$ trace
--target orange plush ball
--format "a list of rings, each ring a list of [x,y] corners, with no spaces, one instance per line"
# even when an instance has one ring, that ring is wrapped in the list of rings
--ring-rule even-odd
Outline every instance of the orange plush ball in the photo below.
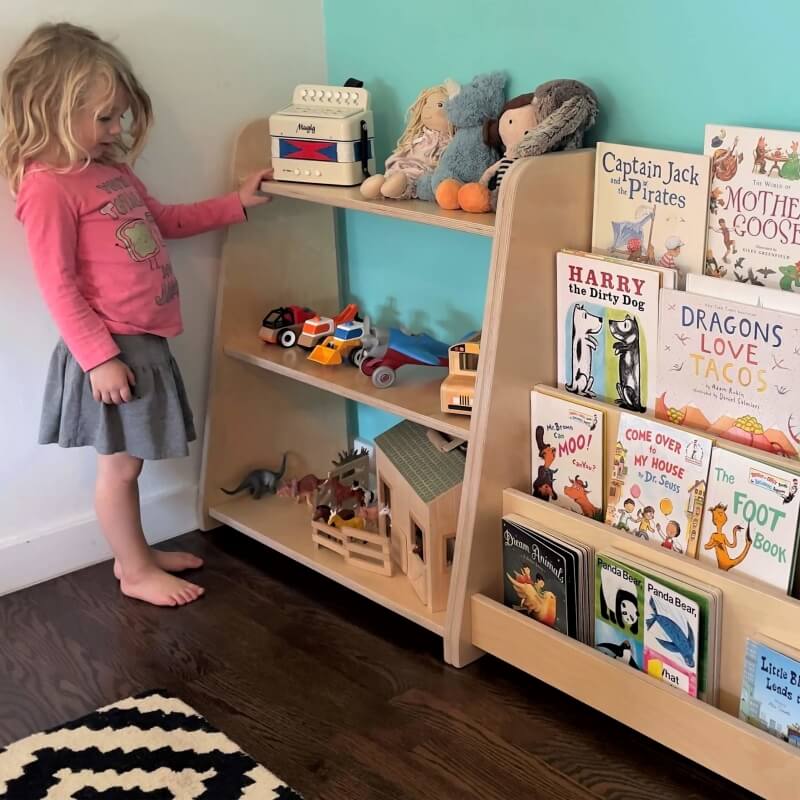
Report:
[[[460,208],[459,201],[459,191],[463,185],[454,178],[447,178],[440,183],[436,190],[435,195],[436,202],[441,208],[449,210],[455,210]]]
[[[458,193],[458,201],[460,208],[467,212],[478,213],[483,213],[491,211],[491,199],[488,187],[478,183],[470,183],[462,186]]]

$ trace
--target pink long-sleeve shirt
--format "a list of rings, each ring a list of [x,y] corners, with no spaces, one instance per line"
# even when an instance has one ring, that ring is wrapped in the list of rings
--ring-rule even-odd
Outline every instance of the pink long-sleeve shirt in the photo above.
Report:
[[[237,192],[194,204],[163,205],[153,198],[128,166],[92,163],[85,169],[62,174],[34,165],[26,171],[18,193],[16,212],[25,229],[31,259],[42,294],[67,347],[85,372],[120,353],[111,334],[153,334],[165,337],[177,336],[183,330],[178,288],[164,240],[191,236],[246,219]]]

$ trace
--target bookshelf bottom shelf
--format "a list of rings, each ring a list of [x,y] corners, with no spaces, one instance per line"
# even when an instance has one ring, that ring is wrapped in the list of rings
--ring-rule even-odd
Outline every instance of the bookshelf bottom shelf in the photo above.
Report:
[[[445,612],[432,613],[420,601],[406,576],[400,573],[388,577],[345,563],[342,557],[329,550],[315,547],[311,537],[311,520],[308,507],[282,498],[266,498],[256,501],[249,497],[243,497],[209,508],[209,516],[291,558],[402,616],[443,637]]]
[[[614,660],[545,626],[531,620],[484,595],[476,594],[471,598],[472,640],[474,645],[728,779],[765,797],[777,800],[796,798],[796,787],[800,781],[800,752],[795,748],[760,731],[732,716]]]

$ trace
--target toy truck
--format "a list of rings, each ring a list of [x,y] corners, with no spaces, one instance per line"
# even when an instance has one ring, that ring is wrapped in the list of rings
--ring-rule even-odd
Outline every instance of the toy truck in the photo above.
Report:
[[[362,349],[362,340],[369,328],[369,321],[352,320],[337,325],[333,335],[326,338],[323,343],[316,346],[308,357],[308,359],[317,363],[328,366],[340,365],[346,361],[357,367],[356,354]]]
[[[448,350],[449,376],[442,382],[440,393],[441,410],[446,413],[468,415],[472,413],[477,375],[480,347],[480,331],[468,337],[462,342],[452,345]]]
[[[337,325],[355,320],[359,308],[354,304],[349,304],[334,318],[325,317],[317,315],[307,320],[303,325],[297,344],[303,349],[312,350],[327,337],[333,335]]]
[[[310,308],[293,305],[283,307],[278,307],[271,310],[263,319],[259,336],[265,343],[276,344],[285,348],[290,348],[296,343],[298,335],[306,321],[317,315]]]

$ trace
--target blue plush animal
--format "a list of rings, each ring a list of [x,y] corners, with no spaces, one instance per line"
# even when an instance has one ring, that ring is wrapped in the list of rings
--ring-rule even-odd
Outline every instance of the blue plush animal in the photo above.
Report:
[[[435,200],[444,209],[459,209],[458,191],[463,184],[476,181],[498,159],[498,153],[483,140],[483,124],[500,116],[504,103],[505,76],[500,71],[476,76],[469,84],[462,85],[459,92],[445,101],[445,109],[449,120],[456,128],[456,132],[444,151],[435,169],[421,176],[417,184],[417,196],[424,200]]]
[[[687,622],[687,633],[683,631],[680,626],[669,617],[659,614],[652,596],[649,603],[653,613],[646,621],[648,631],[653,624],[658,624],[669,639],[657,639],[658,643],[666,650],[680,656],[688,668],[694,668],[694,650],[695,642],[693,628]]]

